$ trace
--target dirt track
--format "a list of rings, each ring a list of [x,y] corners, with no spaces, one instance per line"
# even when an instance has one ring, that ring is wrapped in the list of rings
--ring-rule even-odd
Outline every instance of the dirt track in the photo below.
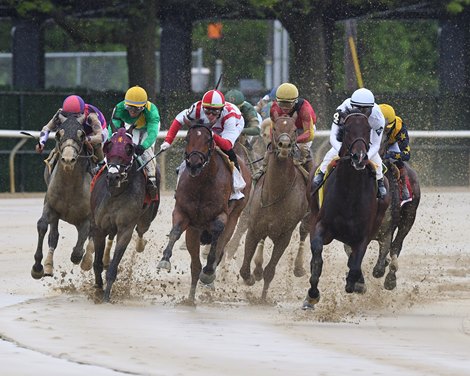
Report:
[[[36,222],[41,212],[42,197],[0,198],[2,244],[0,248],[0,337],[0,352],[2,375],[25,375],[38,372],[53,375],[82,375],[87,371],[95,375],[130,374],[175,375],[238,375],[243,374],[264,375],[361,374],[396,375],[470,375],[470,238],[467,230],[470,217],[470,190],[456,190],[447,193],[425,190],[415,226],[407,239],[399,261],[398,284],[396,291],[385,291],[382,286],[383,280],[373,279],[371,272],[377,253],[376,244],[370,246],[364,265],[368,290],[364,297],[343,292],[347,258],[337,242],[324,249],[325,262],[320,287],[322,299],[314,311],[305,313],[300,307],[308,287],[308,276],[296,279],[291,272],[297,234],[280,263],[268,295],[269,303],[260,305],[261,283],[250,288],[244,285],[238,275],[242,249],[217,278],[215,292],[198,286],[196,309],[182,304],[189,291],[189,254],[177,245],[174,251],[171,273],[157,274],[156,267],[169,232],[173,199],[171,193],[164,196],[160,212],[147,237],[149,242],[144,253],[138,254],[129,248],[124,258],[112,294],[113,304],[95,304],[93,300],[93,272],[83,272],[68,260],[76,237],[74,228],[67,224],[60,225],[61,235],[55,257],[55,277],[36,281],[30,275],[36,243]]]

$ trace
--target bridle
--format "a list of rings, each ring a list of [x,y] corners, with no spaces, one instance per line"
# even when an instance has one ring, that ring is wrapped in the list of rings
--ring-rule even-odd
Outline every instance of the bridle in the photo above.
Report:
[[[364,144],[367,153],[369,150],[370,146],[368,142],[362,137],[360,137],[355,139],[350,144],[346,144],[348,154],[347,158],[349,159],[350,158],[354,160],[354,159],[358,157],[352,151],[352,149],[356,143],[361,142]],[[344,121],[344,129],[345,135],[348,131],[348,126],[346,123],[348,118],[352,116],[362,116],[366,118],[368,120],[367,116],[361,113],[353,113],[348,115],[347,115]],[[343,141],[345,138],[345,136],[343,136]]]
[[[272,131],[272,149],[276,156],[279,156],[280,153],[282,148],[278,147],[278,143],[283,137],[288,139],[291,146],[289,152],[288,156],[291,157],[294,155],[295,148],[298,147],[297,143],[296,142],[296,138],[295,127],[294,130],[294,134],[292,137],[290,133],[284,132],[280,134],[276,137]],[[281,117],[277,119],[276,118],[276,122],[279,119],[283,120],[284,118],[285,117]]]
[[[213,149],[214,149],[213,144],[213,140],[212,131],[208,127],[204,125],[199,125],[197,124],[190,127],[190,131],[196,129],[200,128],[204,129],[208,132],[210,137],[207,142],[208,146],[208,153],[203,153],[198,150],[194,150],[189,153],[185,152],[185,161],[187,166],[190,166],[190,158],[196,155],[203,161],[201,169],[202,169],[209,163]],[[190,133],[189,131],[186,137],[186,142],[190,141],[189,140]]]

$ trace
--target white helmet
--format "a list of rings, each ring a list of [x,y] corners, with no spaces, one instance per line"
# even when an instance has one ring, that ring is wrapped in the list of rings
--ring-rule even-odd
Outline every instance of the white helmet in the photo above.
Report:
[[[375,102],[375,99],[373,93],[369,90],[365,88],[360,88],[355,91],[352,95],[350,101],[351,105],[358,107],[373,107]]]

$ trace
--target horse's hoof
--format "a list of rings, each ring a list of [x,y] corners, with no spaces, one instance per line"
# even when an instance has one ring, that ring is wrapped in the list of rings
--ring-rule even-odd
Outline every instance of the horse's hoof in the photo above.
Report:
[[[44,276],[48,276],[52,277],[53,275],[53,264],[51,263],[46,263],[44,266]]]
[[[93,262],[93,255],[90,253],[86,252],[80,264],[80,266],[83,271],[87,271],[91,270]]]
[[[308,299],[305,299],[302,305],[302,310],[313,310],[314,308],[314,304],[313,304],[308,301]]]
[[[357,293],[362,294],[366,293],[367,289],[365,283],[360,282],[356,282],[354,286],[354,292]]]
[[[346,294],[347,293],[353,293],[354,291],[354,284],[347,283],[345,287]]]
[[[381,268],[376,266],[373,270],[373,277],[378,278],[380,278],[384,276],[385,272],[385,267]]]
[[[157,266],[157,271],[162,270],[160,269],[167,270],[168,273],[169,272],[171,271],[171,264],[170,262],[165,260],[161,260]]]
[[[212,291],[215,291],[215,283],[213,282],[209,284],[205,284],[201,282],[201,286],[208,289]]]
[[[95,290],[93,296],[93,300],[95,304],[99,304],[103,302],[104,291],[103,291],[102,287],[97,287],[99,286],[95,285]]]
[[[205,273],[202,270],[199,276],[199,279],[203,284],[208,285],[212,284],[216,277],[216,273],[214,271],[214,273],[210,275]]]
[[[244,282],[247,286],[253,286],[255,284],[256,280],[254,276],[252,275],[250,275],[247,279],[243,278]]]
[[[35,266],[32,267],[31,272],[31,276],[35,279],[41,279],[44,275],[44,270],[41,264],[39,270],[35,270]]]
[[[137,239],[136,252],[140,252],[139,253],[143,252],[147,243],[147,240],[142,238]]]
[[[83,257],[84,253],[84,251],[82,248],[81,250],[76,252],[75,250],[72,252],[71,256],[71,260],[73,264],[78,265],[81,261]]]
[[[263,278],[263,269],[260,267],[256,267],[253,271],[253,276],[250,277],[253,278],[254,276],[254,280],[259,281],[261,281]]]
[[[303,268],[294,268],[294,276],[297,277],[303,277],[306,273],[305,269]]]
[[[384,288],[388,290],[392,290],[396,288],[396,275],[393,273],[389,272],[386,277],[384,283]]]

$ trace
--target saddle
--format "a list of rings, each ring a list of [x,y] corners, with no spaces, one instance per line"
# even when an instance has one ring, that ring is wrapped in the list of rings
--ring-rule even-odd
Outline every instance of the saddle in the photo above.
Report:
[[[229,170],[232,175],[233,173],[233,169],[235,168],[234,164],[229,158],[227,154],[221,149],[217,146],[216,145],[215,150],[220,156],[221,154],[223,161],[224,159],[225,164]]]

